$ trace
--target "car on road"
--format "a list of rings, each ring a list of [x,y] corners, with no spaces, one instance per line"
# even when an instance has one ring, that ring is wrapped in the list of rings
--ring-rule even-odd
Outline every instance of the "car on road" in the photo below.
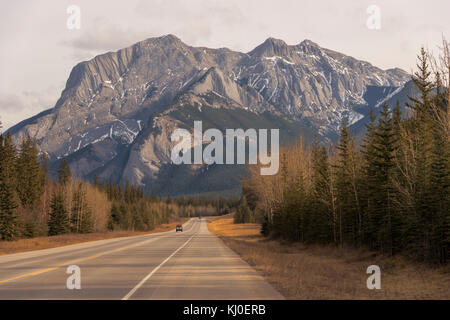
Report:
[[[180,231],[181,233],[183,230],[183,226],[181,225],[177,225],[176,228],[176,232]]]

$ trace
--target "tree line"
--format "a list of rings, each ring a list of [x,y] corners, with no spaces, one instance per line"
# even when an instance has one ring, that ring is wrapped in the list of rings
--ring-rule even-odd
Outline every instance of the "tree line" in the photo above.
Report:
[[[16,147],[9,133],[5,135],[0,134],[0,240],[11,240],[41,236],[49,236],[68,233],[104,232],[110,230],[126,230],[147,231],[162,223],[166,223],[177,217],[186,217],[215,215],[229,212],[234,202],[230,200],[222,199],[213,200],[209,199],[181,198],[173,199],[169,196],[165,199],[151,195],[147,196],[142,189],[126,181],[123,185],[101,182],[95,177],[93,182],[83,181],[73,177],[68,163],[63,160],[55,177],[50,177],[48,155],[39,152],[36,141],[28,136],[23,139],[20,146]]]
[[[300,141],[296,146],[283,150],[280,155],[280,172],[275,176],[260,176],[257,168],[251,169],[251,176],[243,182],[243,198],[237,212],[236,222],[256,220],[262,223],[262,234],[281,237],[292,241],[368,247],[384,254],[393,255],[401,253],[418,260],[441,264],[449,263],[450,257],[450,153],[449,139],[450,57],[446,42],[440,66],[423,48],[418,58],[418,70],[412,78],[419,92],[418,98],[410,97],[402,113],[399,103],[392,110],[384,103],[377,118],[372,112],[363,140],[357,145],[346,123],[341,124],[339,143],[333,147],[327,147],[316,139],[312,145],[307,145]]]

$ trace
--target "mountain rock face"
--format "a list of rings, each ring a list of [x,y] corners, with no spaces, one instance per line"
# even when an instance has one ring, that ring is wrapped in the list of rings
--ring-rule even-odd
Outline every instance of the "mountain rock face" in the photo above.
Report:
[[[243,166],[175,166],[170,164],[170,151],[174,144],[170,140],[171,134],[176,127],[192,128],[194,120],[202,120],[205,128],[280,128],[281,139],[285,144],[300,135],[311,136],[315,130],[325,139],[334,140],[343,120],[356,127],[366,120],[369,110],[402,91],[410,75],[399,69],[382,70],[366,62],[323,48],[308,40],[292,46],[280,40],[270,38],[249,53],[235,52],[225,48],[215,49],[188,46],[172,34],[142,41],[128,48],[98,56],[75,66],[55,107],[12,127],[9,131],[17,141],[28,134],[36,139],[41,150],[48,153],[55,168],[62,159],[67,159],[76,176],[87,178],[97,175],[104,180],[123,181],[127,179],[145,187],[148,192],[167,194],[201,193],[239,189],[239,180],[245,173]]]

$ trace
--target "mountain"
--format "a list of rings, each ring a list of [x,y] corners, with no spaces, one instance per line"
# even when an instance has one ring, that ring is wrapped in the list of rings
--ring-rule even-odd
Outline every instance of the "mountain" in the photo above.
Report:
[[[194,120],[202,120],[205,128],[280,128],[281,142],[285,144],[292,142],[301,134],[310,140],[316,130],[324,140],[335,141],[341,122],[346,119],[355,128],[362,127],[367,118],[370,108],[402,91],[411,76],[401,69],[382,70],[368,63],[319,46],[312,41],[306,40],[297,45],[287,45],[284,41],[270,38],[248,53],[235,52],[225,48],[215,49],[188,46],[172,34],[142,41],[130,47],[101,55],[76,65],[71,72],[64,89],[54,108],[21,122],[9,130],[16,142],[28,134],[37,139],[40,150],[48,153],[54,169],[65,158],[76,176],[90,179],[95,175],[104,180],[123,181],[127,179],[143,186],[149,192],[163,194],[212,194],[239,193],[240,178],[246,175],[245,166],[197,165],[185,165],[177,166],[170,164],[170,151],[174,144],[170,140],[171,133],[176,127],[192,128]]]
[[[382,87],[368,88],[366,97],[365,98],[368,104],[373,111],[375,116],[379,115],[383,105],[385,103],[392,109],[399,103],[400,108],[403,115],[409,114],[413,111],[406,107],[406,103],[411,102],[408,97],[416,97],[420,94],[412,79],[399,87]],[[351,131],[352,135],[356,136],[357,140],[360,140],[365,132],[366,126],[370,121],[370,116],[367,112],[367,105],[363,105],[360,112],[364,113],[364,117],[354,123],[349,127]],[[373,91],[384,91],[382,95],[383,98],[379,98],[380,95],[375,94],[376,98],[372,100],[369,93]],[[359,111],[358,107],[354,108]]]

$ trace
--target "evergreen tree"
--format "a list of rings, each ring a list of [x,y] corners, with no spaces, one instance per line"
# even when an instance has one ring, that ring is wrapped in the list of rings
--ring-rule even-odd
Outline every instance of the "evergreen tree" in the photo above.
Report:
[[[448,105],[446,89],[442,89],[442,84],[438,72],[436,82],[436,95],[434,96],[432,104],[433,108],[433,143],[431,153],[430,209],[435,213],[431,217],[431,233],[430,240],[432,248],[430,254],[431,258],[439,263],[445,264],[450,258],[450,240],[448,237],[450,230],[450,149],[449,128],[450,124],[447,109]]]
[[[70,168],[66,160],[64,159],[61,163],[58,172],[59,183],[63,186],[68,185],[71,180],[72,176]]]
[[[23,206],[31,206],[39,201],[39,199],[42,192],[42,180],[40,163],[38,159],[38,152],[36,142],[31,139],[28,135],[22,142],[19,156],[18,156],[16,165],[17,167],[17,192]]]
[[[388,105],[384,104],[381,111],[378,126],[375,132],[374,155],[373,164],[375,168],[375,178],[376,182],[373,189],[375,209],[375,216],[374,220],[378,234],[376,247],[382,251],[392,254],[397,251],[400,245],[400,222],[393,205],[393,199],[395,198],[393,182],[394,172],[394,158],[397,147],[398,138],[394,134],[394,122]]]
[[[48,235],[50,236],[67,233],[70,231],[69,218],[63,195],[61,191],[56,191],[53,195],[50,207],[48,226]]]
[[[116,203],[113,203],[111,209],[111,211],[108,223],[108,229],[111,230],[115,230],[118,225],[119,224],[121,219],[120,218],[121,214],[119,208]]]
[[[338,155],[338,159],[336,167],[336,180],[337,194],[339,237],[339,241],[342,246],[345,241],[352,243],[358,243],[361,237],[362,223],[359,200],[358,188],[356,178],[356,174],[358,170],[357,165],[356,152],[353,140],[350,136],[346,121],[341,126],[340,139],[337,147]]]
[[[41,160],[41,188],[44,189],[47,184],[49,177],[48,179],[49,173],[49,166],[50,168],[49,162],[49,158],[47,153],[45,151],[42,155]]]
[[[376,177],[377,173],[376,170],[376,151],[375,147],[376,141],[376,124],[375,122],[376,118],[372,109],[370,112],[370,121],[366,126],[366,133],[363,141],[361,150],[363,162],[362,167],[363,182],[361,192],[362,196],[363,218],[364,222],[363,227],[363,241],[373,248],[375,246],[377,235],[376,214],[377,206],[373,191],[376,187],[377,182]]]
[[[402,120],[402,114],[400,106],[398,99],[396,102],[396,106],[393,110],[392,114],[393,130],[393,135],[397,140],[399,146],[401,142]]]
[[[17,150],[13,142],[11,135],[8,132],[6,136],[0,135],[1,139],[0,140],[0,144],[2,161],[1,161],[4,166],[7,177],[11,184],[15,187],[17,183],[15,165],[17,157]]]
[[[337,238],[336,229],[336,212],[332,181],[328,160],[328,155],[326,149],[322,146],[320,146],[316,136],[313,149],[312,167],[313,171],[312,176],[312,199],[313,197],[312,210],[313,219],[312,223],[317,230],[317,234],[313,237],[328,243],[331,239],[336,243]]]
[[[408,122],[408,133],[413,141],[412,150],[413,157],[411,161],[414,165],[414,170],[415,174],[412,182],[414,186],[414,216],[410,217],[409,229],[406,235],[410,249],[415,252],[414,254],[421,259],[429,259],[431,253],[430,248],[432,248],[433,226],[436,213],[434,209],[431,181],[432,181],[433,141],[434,123],[432,117],[433,111],[431,93],[433,89],[433,84],[430,78],[431,72],[429,71],[428,56],[423,47],[419,56],[418,71],[414,75],[413,80],[420,93],[420,98],[410,98],[412,104],[408,103],[408,106],[414,110],[413,118]]]
[[[372,111],[360,153],[355,148],[346,123],[342,124],[338,146],[330,161],[334,165],[328,165],[327,151],[315,140],[312,150],[305,148],[301,150],[286,149],[281,160],[280,172],[277,177],[266,177],[262,182],[267,183],[274,191],[262,190],[260,177],[250,176],[245,184],[245,194],[252,195],[255,208],[262,208],[265,219],[261,228],[264,235],[275,235],[294,241],[347,243],[353,245],[367,244],[370,248],[392,255],[403,251],[416,259],[444,264],[450,260],[450,138],[450,89],[442,86],[440,74],[436,74],[435,84],[431,82],[426,51],[422,49],[419,59],[418,70],[414,75],[413,79],[420,93],[417,98],[411,98],[407,105],[414,113],[402,115],[399,102],[391,112],[387,104],[383,104],[377,121]],[[235,218],[240,221],[243,215],[240,207]],[[331,229],[335,224],[337,231]]]
[[[17,221],[16,212],[17,204],[15,200],[14,172],[15,148],[9,133],[4,139],[0,133],[0,239],[5,240],[13,240],[17,233]]]

